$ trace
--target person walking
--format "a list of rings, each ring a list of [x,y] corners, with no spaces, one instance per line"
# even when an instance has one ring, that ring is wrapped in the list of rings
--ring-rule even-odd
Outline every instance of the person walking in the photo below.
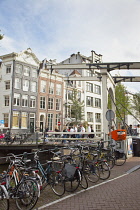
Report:
[[[133,136],[133,131],[131,123],[130,126],[129,126],[127,131],[128,135]]]
[[[95,134],[93,133],[94,131],[92,125],[91,126],[91,133],[93,134],[90,134],[90,138],[94,138]]]
[[[84,133],[85,131],[85,129],[83,125],[81,125],[81,132]],[[84,138],[84,134],[82,134],[82,138]]]
[[[137,136],[140,137],[140,125],[138,123],[137,128]]]
[[[87,132],[91,133],[91,126],[88,124]],[[88,137],[91,138],[90,135],[92,134],[88,134]]]

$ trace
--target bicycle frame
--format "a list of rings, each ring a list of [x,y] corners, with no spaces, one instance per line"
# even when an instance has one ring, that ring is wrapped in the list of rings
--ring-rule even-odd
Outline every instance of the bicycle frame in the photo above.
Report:
[[[37,160],[37,167],[40,171],[43,177],[48,184],[48,179],[47,174],[51,173],[50,172],[50,168],[51,169],[50,165],[48,165],[45,171],[39,160]]]

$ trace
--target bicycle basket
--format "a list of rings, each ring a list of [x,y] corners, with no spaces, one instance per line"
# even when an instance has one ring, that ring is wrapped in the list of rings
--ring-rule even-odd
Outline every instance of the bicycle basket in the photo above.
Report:
[[[63,171],[63,173],[65,176],[66,177],[70,179],[73,179],[75,175],[76,171],[76,167],[71,164],[67,163],[67,165],[66,163]]]
[[[124,154],[124,152],[122,151],[116,150],[115,153],[116,158],[122,158]]]

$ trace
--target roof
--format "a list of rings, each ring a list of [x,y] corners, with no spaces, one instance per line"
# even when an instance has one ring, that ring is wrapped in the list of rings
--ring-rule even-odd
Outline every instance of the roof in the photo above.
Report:
[[[76,75],[74,74],[81,75],[78,70],[74,70],[70,73],[69,77],[71,75]]]

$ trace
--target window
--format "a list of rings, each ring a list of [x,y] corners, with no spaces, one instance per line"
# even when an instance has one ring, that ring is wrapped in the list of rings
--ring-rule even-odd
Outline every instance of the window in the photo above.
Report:
[[[45,97],[42,97],[41,95],[40,100],[40,109],[45,109],[46,106],[45,101]]]
[[[30,108],[35,108],[36,106],[36,97],[35,96],[31,96],[30,99]]]
[[[48,128],[49,130],[53,130],[53,114],[49,113],[48,116]]]
[[[93,76],[93,71],[91,70],[87,70],[86,72],[86,76],[91,77]]]
[[[19,112],[13,112],[13,116],[12,127],[15,128],[19,128]]]
[[[95,107],[97,107],[101,108],[101,99],[97,98],[95,98]]]
[[[56,84],[56,95],[60,95],[61,96],[62,89],[62,85],[60,84]]]
[[[5,106],[9,106],[9,96],[7,95],[8,96],[4,96]]]
[[[96,132],[101,132],[101,125],[96,125]],[[101,134],[96,134],[96,136],[101,137]]]
[[[95,113],[95,121],[97,122],[101,122],[101,113]]]
[[[15,72],[19,74],[23,73],[22,72],[22,65],[20,64],[16,64],[16,67]]]
[[[56,114],[56,118],[55,122],[58,127],[58,122],[61,122],[60,115],[61,114]]]
[[[88,83],[87,81],[86,86],[86,91],[89,92],[93,93],[93,84],[92,83]]]
[[[28,95],[22,95],[22,105],[23,107],[27,107],[28,105]]]
[[[32,69],[32,77],[37,78],[37,70],[36,69]]]
[[[53,98],[49,98],[48,101],[48,109],[53,109]]]
[[[4,127],[9,127],[9,115],[10,114],[6,113],[4,115]]]
[[[36,92],[37,90],[37,83],[35,82],[31,82],[31,90],[32,92]]]
[[[18,94],[14,93],[14,104],[12,105],[17,106],[21,105],[20,104],[20,94]]]
[[[28,91],[29,89],[29,80],[23,80],[23,91]]]
[[[6,66],[6,74],[11,73],[11,65],[7,65],[9,66]]]
[[[27,128],[27,121],[28,123],[27,118],[27,113],[26,112],[22,112],[21,115],[21,128]]]
[[[89,106],[93,106],[93,97],[87,96],[86,99],[86,105]]]
[[[87,121],[89,122],[93,122],[93,112],[87,112]]]
[[[54,83],[50,83],[49,92],[49,94],[54,94]]]
[[[61,110],[61,99],[56,99],[56,110],[59,111]]]
[[[30,76],[30,68],[28,66],[24,66],[24,75],[26,76]]]
[[[71,100],[73,95],[73,91],[69,90],[68,91],[68,99]]]
[[[78,82],[78,86],[81,87],[81,81],[76,81]]]
[[[10,89],[10,81],[5,81],[5,88],[6,90]]]
[[[15,87],[16,89],[20,89],[21,87],[21,79],[19,78],[15,78]]]
[[[42,80],[41,79],[40,88],[40,92],[41,92],[45,93],[46,91],[46,81]]]
[[[99,85],[95,85],[94,88],[94,92],[97,94],[101,95],[101,87]]]

